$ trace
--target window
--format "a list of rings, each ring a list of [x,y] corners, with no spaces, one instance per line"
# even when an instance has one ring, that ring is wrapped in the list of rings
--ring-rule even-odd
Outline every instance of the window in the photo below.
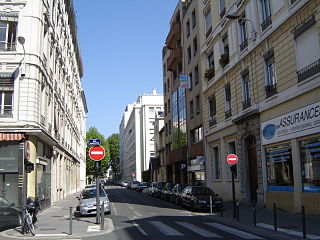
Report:
[[[226,12],[226,9],[225,0],[219,0],[220,6],[220,19],[223,18]]]
[[[149,107],[149,113],[154,113],[154,107]]]
[[[192,27],[194,28],[196,25],[196,17],[195,8],[192,13]]]
[[[163,67],[163,76],[166,76],[166,64],[164,64]]]
[[[240,36],[240,51],[244,50],[248,45],[247,39],[246,26],[246,22],[245,17],[246,19],[245,12],[244,12],[239,16],[241,16],[239,20]]]
[[[164,95],[166,95],[167,90],[166,83],[164,83]]]
[[[196,86],[199,82],[199,70],[198,65],[194,68],[194,72],[195,84]]]
[[[0,51],[15,51],[16,34],[17,24],[18,23],[14,22],[0,21]]]
[[[189,76],[190,90],[191,92],[193,85],[193,79],[192,72],[190,72]]]
[[[194,108],[193,104],[194,106],[193,101],[194,100],[190,101],[190,117],[193,118],[194,114]]]
[[[216,102],[215,95],[211,96],[210,96],[208,100],[209,104],[209,127],[211,127],[215,125],[216,125],[217,121],[216,120]]]
[[[227,118],[231,117],[232,114],[231,109],[231,89],[230,84],[227,84],[225,87],[225,118]]]
[[[186,27],[187,37],[191,36],[190,35],[190,24],[189,19],[186,24]]]
[[[297,61],[298,81],[302,81],[314,75],[320,71],[320,50],[318,33],[317,28],[315,22],[315,18],[313,17],[301,27],[297,29],[294,33],[296,45],[296,57]]]
[[[205,18],[205,25],[206,39],[209,36],[212,30],[212,23],[211,16],[211,12],[210,5],[208,9],[204,14]]]
[[[171,134],[171,128],[172,130],[171,125],[171,121],[170,119],[168,124],[169,134]]]
[[[319,172],[320,166],[320,137],[313,137],[315,138],[310,138],[299,142],[302,166],[302,175],[303,187],[303,191],[308,192],[320,192],[320,170]]]
[[[9,78],[3,78],[5,79],[0,79],[0,117],[12,117],[13,105],[13,96],[14,84],[13,79]]]
[[[265,55],[265,71],[266,85],[265,89],[267,98],[277,93],[277,86],[276,71],[275,60],[274,55],[272,50],[266,57]]]
[[[261,5],[262,17],[262,21],[263,21],[261,25],[262,29],[262,31],[266,29],[272,23],[271,19],[271,15],[270,0],[260,0]]]
[[[250,92],[249,79],[249,73],[247,72],[243,75],[242,76],[242,99],[243,109],[245,109],[251,106]]]
[[[211,150],[211,154],[213,162],[213,168],[212,166],[213,172],[213,179],[220,179],[220,166],[219,155],[219,151],[218,147],[213,147]]]
[[[169,98],[168,101],[168,112],[171,112],[171,102]]]
[[[168,125],[169,124],[165,123],[165,129],[166,137],[168,134]]]
[[[200,128],[197,128],[191,131],[191,140],[192,144],[195,144],[203,140],[202,127],[198,127]]]
[[[208,67],[209,69],[214,68],[214,55],[213,50],[208,56],[207,60],[208,62]]]
[[[197,42],[197,38],[196,36],[193,40],[193,44],[194,56],[196,56],[198,49]]]
[[[197,116],[200,112],[200,97],[198,94],[196,97],[196,110]]]
[[[191,60],[191,46],[189,46],[187,50],[188,52],[188,64],[190,64]]]
[[[290,143],[285,143],[283,144],[275,145],[265,148],[267,167],[267,178],[268,190],[275,191],[293,191],[294,182],[293,173],[292,158],[291,147]]]
[[[229,62],[229,49],[228,40],[228,36],[226,33],[222,38],[222,48],[223,48],[222,52],[223,52],[219,61],[220,65],[224,68]]]
[[[164,107],[165,117],[167,114],[167,102],[166,104],[165,102]]]

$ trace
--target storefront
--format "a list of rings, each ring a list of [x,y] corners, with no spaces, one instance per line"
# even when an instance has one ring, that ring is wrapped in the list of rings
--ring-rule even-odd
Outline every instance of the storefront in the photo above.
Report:
[[[285,210],[299,212],[303,204],[307,212],[320,215],[320,209],[318,204],[320,200],[320,102],[319,101],[290,112],[286,113],[261,123],[262,141],[266,166],[266,203],[270,208],[274,201],[281,208]]]

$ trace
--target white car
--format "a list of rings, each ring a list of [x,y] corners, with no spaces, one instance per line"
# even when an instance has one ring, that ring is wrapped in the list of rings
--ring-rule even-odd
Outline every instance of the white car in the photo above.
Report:
[[[81,215],[89,215],[96,214],[96,196],[97,192],[96,188],[86,188],[81,192],[80,197],[76,197],[79,199],[79,204],[77,208],[79,211]],[[104,211],[107,215],[111,213],[111,209],[110,202],[108,196],[105,191],[101,188],[99,193],[100,199],[100,203],[101,205],[103,201],[104,203]]]

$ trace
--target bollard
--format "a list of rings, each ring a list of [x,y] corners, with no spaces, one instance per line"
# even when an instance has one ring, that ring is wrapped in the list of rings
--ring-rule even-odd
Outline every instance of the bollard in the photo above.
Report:
[[[223,217],[223,202],[221,200],[220,213],[220,217]]]
[[[212,196],[210,196],[210,210],[211,216],[213,212],[212,209]]]
[[[273,203],[273,207],[274,217],[274,231],[277,231],[277,220],[276,207],[276,203]]]
[[[102,201],[101,206],[101,221],[100,230],[104,230],[104,201]]]
[[[303,238],[306,239],[306,228],[305,213],[305,209],[303,205],[301,206],[302,220],[302,226],[303,234]]]
[[[240,214],[239,209],[240,207],[238,199],[236,202],[237,214],[237,220],[239,223],[240,219]]]
[[[256,207],[254,203],[253,208],[253,225],[256,226]]]
[[[70,209],[69,216],[69,235],[72,235],[72,207],[70,207],[69,211]]]

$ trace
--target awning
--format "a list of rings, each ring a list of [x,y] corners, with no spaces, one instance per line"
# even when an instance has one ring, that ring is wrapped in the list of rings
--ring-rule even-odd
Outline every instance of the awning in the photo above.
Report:
[[[21,133],[0,133],[0,141],[19,141],[25,138],[25,135]]]

